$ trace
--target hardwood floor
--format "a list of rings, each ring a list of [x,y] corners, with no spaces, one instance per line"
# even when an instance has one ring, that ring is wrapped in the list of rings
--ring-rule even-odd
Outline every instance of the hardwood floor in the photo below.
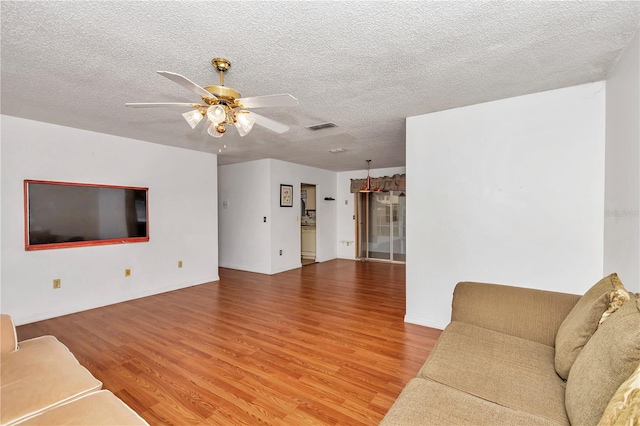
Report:
[[[440,330],[404,323],[405,303],[405,265],[334,260],[270,276],[226,269],[220,269],[219,281],[17,327],[19,340],[50,333],[62,341],[90,372],[151,424],[277,425],[375,425],[380,421],[409,379],[415,376],[440,335]]]

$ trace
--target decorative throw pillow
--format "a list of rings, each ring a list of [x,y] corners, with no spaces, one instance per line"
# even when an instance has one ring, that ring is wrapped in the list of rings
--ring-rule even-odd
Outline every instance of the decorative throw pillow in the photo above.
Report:
[[[599,423],[599,426],[624,425],[636,425],[640,424],[640,363],[632,374],[618,389],[609,403]]]
[[[596,425],[603,416],[604,412],[617,390],[632,374],[640,362],[640,298],[634,297],[612,314],[596,331],[580,353],[572,367],[567,381],[565,395],[565,407],[571,424],[585,426]]]
[[[631,298],[630,294],[624,287],[616,273],[610,275],[613,286],[616,288],[609,293],[609,305],[606,311],[602,315],[598,323],[598,326],[602,324],[609,316],[619,308],[627,301]]]
[[[623,298],[622,293],[618,290],[625,290],[616,274],[614,273],[602,279],[587,291],[579,300],[560,326],[555,339],[555,369],[559,376],[566,380],[573,364],[582,349],[596,330],[606,311],[611,310],[605,318],[615,311],[617,303],[612,305],[611,296]]]

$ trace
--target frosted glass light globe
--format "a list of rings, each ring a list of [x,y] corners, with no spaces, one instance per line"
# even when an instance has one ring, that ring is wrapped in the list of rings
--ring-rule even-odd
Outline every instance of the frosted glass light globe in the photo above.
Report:
[[[226,119],[226,113],[225,108],[220,105],[211,105],[207,110],[207,116],[210,121],[216,125],[225,121]]]
[[[238,113],[236,116],[236,122],[234,123],[239,133],[242,137],[250,132],[255,122],[255,117],[248,113]]]
[[[218,138],[223,136],[223,134],[218,132],[216,123],[211,123],[209,126],[207,132],[208,130],[209,135],[213,137]]]
[[[182,115],[185,119],[192,129],[194,129],[203,118],[203,116],[200,111],[196,109],[182,114]]]

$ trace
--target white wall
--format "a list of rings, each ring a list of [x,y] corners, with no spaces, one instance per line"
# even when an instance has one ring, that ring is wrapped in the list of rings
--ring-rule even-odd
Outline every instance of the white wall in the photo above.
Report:
[[[640,37],[638,32],[608,77],[606,96],[606,144],[605,167],[604,273],[617,272],[625,286],[635,292],[640,292],[640,176]]]
[[[366,178],[367,174],[366,169],[360,170],[341,172],[337,172],[337,194],[336,198],[337,208],[337,257],[344,259],[355,259],[356,221],[354,220],[355,208],[355,201],[354,194],[350,192],[351,179],[361,179]],[[405,174],[406,167],[395,167],[393,168],[379,168],[370,170],[370,177],[377,177],[392,176],[396,174]]]
[[[598,82],[407,118],[407,217],[408,227],[407,246],[406,321],[441,328],[449,322],[452,291],[457,282],[468,280],[500,283],[581,294],[603,276],[604,170],[605,95],[604,82]]]
[[[12,315],[18,325],[211,281],[218,280],[217,194],[216,155],[208,154],[7,116],[1,116],[2,180],[2,206],[1,311]],[[34,251],[24,251],[23,179],[34,179],[149,187],[150,242]],[[51,281],[56,278],[61,279],[62,288],[54,290]],[[124,268],[131,268],[131,277],[124,277]],[[183,260],[183,268],[179,270],[176,263]]]
[[[300,226],[300,187],[302,183],[316,185],[316,260],[320,262],[336,258],[336,201],[324,201],[325,196],[335,198],[336,182],[336,172],[270,159],[250,162],[223,166],[219,167],[220,250],[220,266],[268,274],[272,274],[301,267]],[[280,207],[280,184],[292,185],[294,189],[293,207]],[[252,208],[237,207],[245,205],[243,199],[247,199]],[[267,223],[263,222],[263,217],[267,217]],[[225,201],[229,205],[224,208]]]

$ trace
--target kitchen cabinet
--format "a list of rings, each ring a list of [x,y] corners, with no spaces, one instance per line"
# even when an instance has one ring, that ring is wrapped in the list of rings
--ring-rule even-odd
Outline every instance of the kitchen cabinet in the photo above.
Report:
[[[301,253],[303,258],[315,259],[316,251],[316,231],[315,227],[309,226],[303,226],[301,229]]]

